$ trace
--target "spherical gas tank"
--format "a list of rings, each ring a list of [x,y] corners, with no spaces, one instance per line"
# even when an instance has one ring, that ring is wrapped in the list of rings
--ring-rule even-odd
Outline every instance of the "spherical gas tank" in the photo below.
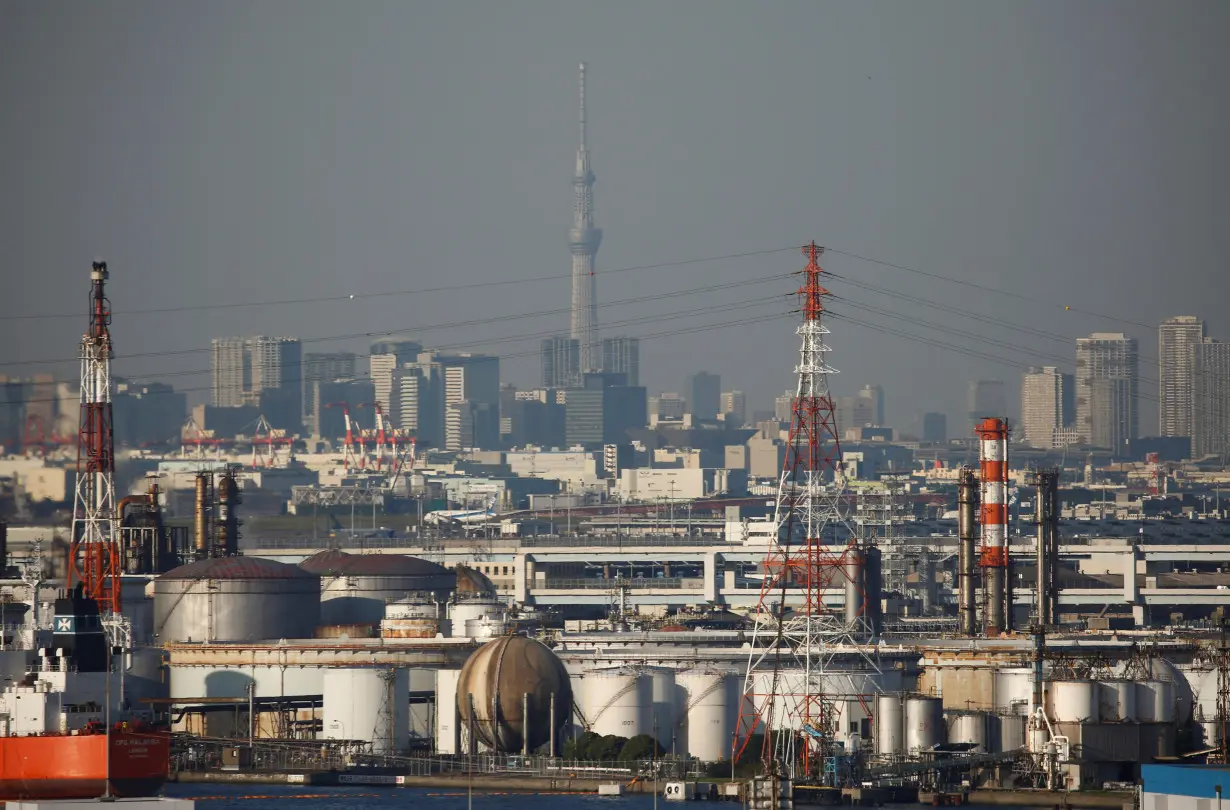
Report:
[[[557,656],[539,641],[523,636],[506,636],[487,643],[473,653],[462,668],[457,685],[457,703],[463,727],[470,727],[472,706],[475,735],[482,744],[495,751],[509,753],[521,751],[526,736],[531,751],[550,740],[550,719],[552,702],[557,731],[565,726],[572,714],[573,698],[568,674]],[[528,693],[528,715],[524,710]]]

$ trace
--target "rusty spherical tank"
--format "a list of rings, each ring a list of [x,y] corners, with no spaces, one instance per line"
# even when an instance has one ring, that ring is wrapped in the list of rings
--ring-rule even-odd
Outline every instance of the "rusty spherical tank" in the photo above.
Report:
[[[528,736],[529,749],[533,750],[549,741],[552,694],[557,735],[572,715],[572,692],[568,674],[559,658],[541,642],[524,636],[506,636],[488,643],[472,654],[461,671],[457,687],[457,700],[462,727],[471,727],[471,704],[473,708],[473,727],[476,738],[486,746],[499,752],[514,753],[523,750],[524,736]],[[525,712],[525,696],[528,692],[528,716]]]

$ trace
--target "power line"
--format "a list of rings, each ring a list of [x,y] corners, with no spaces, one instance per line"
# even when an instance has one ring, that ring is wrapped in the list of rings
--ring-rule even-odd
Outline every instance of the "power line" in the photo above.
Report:
[[[511,279],[461,283],[428,287],[312,297],[291,298],[260,301],[241,301],[113,311],[113,315],[131,316],[259,307],[268,307],[333,302],[457,291],[494,288],[572,278],[570,271],[566,273],[526,277]],[[610,275],[656,269],[661,269],[766,255],[797,250],[797,245],[720,255],[596,270],[595,275]],[[0,321],[43,320],[83,317],[81,312],[67,313],[31,314],[0,316]]]

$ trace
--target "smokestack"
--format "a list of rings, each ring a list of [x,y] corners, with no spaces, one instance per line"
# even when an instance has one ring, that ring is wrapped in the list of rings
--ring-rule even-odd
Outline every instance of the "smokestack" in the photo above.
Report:
[[[240,501],[234,468],[229,466],[224,471],[219,484],[219,502],[217,528],[218,535],[217,556],[235,556],[238,552],[238,529],[237,506]]]
[[[879,548],[872,546],[864,550],[864,577],[866,585],[865,596],[866,610],[874,635],[880,635],[883,621],[882,612],[882,556]]]
[[[0,519],[0,572],[7,571],[8,565],[7,542],[7,523]]]
[[[194,513],[195,517],[194,538],[195,555],[197,559],[205,559],[209,554],[209,547],[208,504],[210,484],[212,473],[205,471],[197,472],[195,484],[195,492]]]
[[[990,636],[1009,628],[1008,583],[1007,488],[1008,474],[1007,455],[1008,433],[1006,420],[998,418],[986,418],[975,428],[980,440],[981,503],[980,511],[982,538],[981,564],[984,570],[984,585],[987,596],[986,631]]]
[[[976,634],[975,549],[977,534],[978,485],[974,471],[968,467],[963,467],[960,472],[958,487],[958,520],[959,550],[958,571],[960,628],[963,635],[972,636]]]
[[[845,594],[844,598],[845,620],[847,627],[855,627],[864,613],[864,562],[861,550],[852,548],[847,552],[845,566]]]

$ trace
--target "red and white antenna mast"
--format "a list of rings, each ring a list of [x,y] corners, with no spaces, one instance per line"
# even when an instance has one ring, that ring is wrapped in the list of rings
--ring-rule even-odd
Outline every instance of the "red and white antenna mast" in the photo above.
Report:
[[[842,511],[844,478],[834,405],[827,376],[838,372],[825,359],[830,350],[823,338],[830,333],[822,321],[829,292],[822,284],[819,257],[824,250],[813,242],[802,249],[808,260],[798,294],[803,321],[796,330],[801,342],[789,440],[779,484],[775,512],[776,536],[770,540],[763,566],[764,578],[757,611],[734,755],[741,756],[751,735],[763,733],[764,749],[760,752],[767,772],[789,777],[816,776],[834,731],[836,694],[825,694],[824,670],[838,644],[856,644],[872,634],[865,598],[864,555]]]
[[[78,582],[84,585],[84,594],[98,602],[100,611],[118,613],[120,609],[120,563],[117,544],[114,477],[115,467],[112,425],[112,402],[110,365],[113,349],[109,330],[111,311],[104,287],[109,275],[105,262],[95,261],[91,271],[90,323],[81,343],[80,416],[77,474],[68,584],[71,590]]]

